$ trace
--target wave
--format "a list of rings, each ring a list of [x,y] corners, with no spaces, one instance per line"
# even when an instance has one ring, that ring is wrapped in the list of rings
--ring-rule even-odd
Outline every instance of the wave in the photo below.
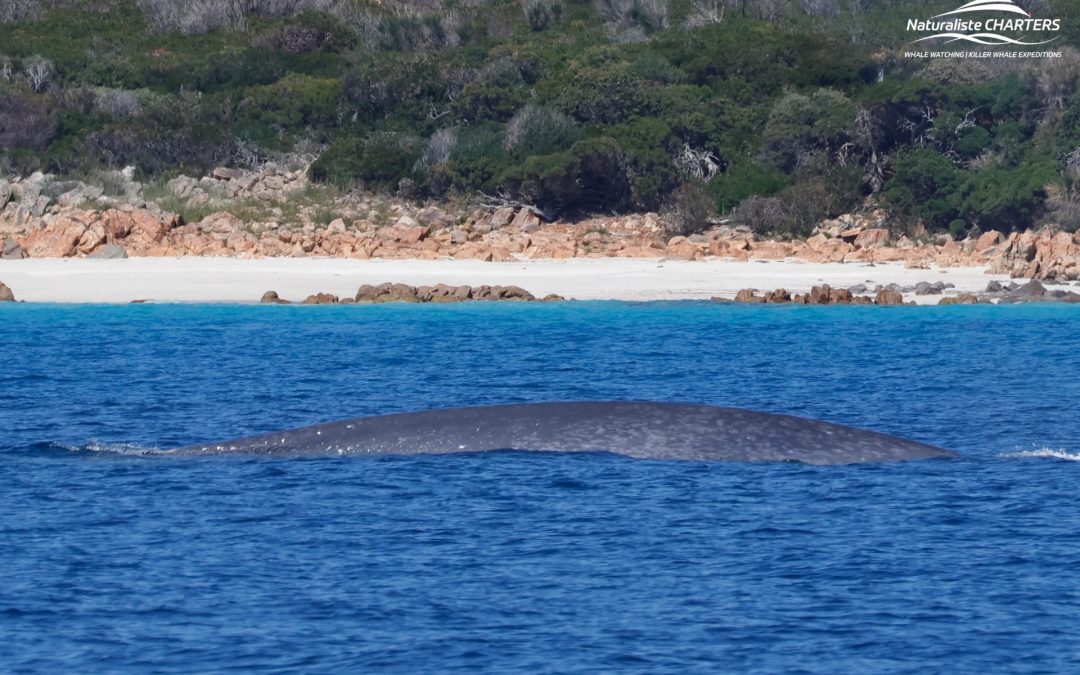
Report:
[[[951,38],[947,44],[962,40],[984,45],[996,46],[1008,44],[1026,46],[1034,46],[1046,44],[1057,39],[1055,38],[1038,42],[1026,42],[998,34],[990,33],[977,33],[973,34],[955,33],[939,33],[914,40],[913,43],[939,38]]]
[[[1071,461],[1080,462],[1080,453],[1071,453],[1064,449],[1042,448],[1036,450],[1012,452],[1013,453],[1003,453],[998,457],[1007,458],[1018,458],[1022,459],[1031,458],[1047,458]]]
[[[162,450],[131,443],[114,443],[92,442],[80,445],[53,442],[42,444],[35,447],[40,450],[51,451],[61,451],[79,454],[107,454],[125,456],[143,456],[160,454]]]

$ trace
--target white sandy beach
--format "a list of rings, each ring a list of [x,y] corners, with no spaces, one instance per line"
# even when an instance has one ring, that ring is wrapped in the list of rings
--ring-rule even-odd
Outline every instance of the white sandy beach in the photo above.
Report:
[[[628,259],[575,259],[488,263],[471,260],[370,260],[295,258],[248,259],[207,257],[104,259],[73,258],[0,261],[0,280],[12,288],[17,298],[28,302],[127,303],[136,300],[156,302],[257,302],[266,290],[276,290],[282,298],[299,301],[318,291],[351,297],[359,285],[398,282],[416,285],[441,283],[518,285],[538,296],[554,293],[572,299],[657,300],[731,298],[742,288],[769,290],[783,287],[792,292],[807,292],[813,285],[826,283],[836,287],[897,283],[903,285],[941,281],[956,285],[945,294],[982,291],[991,279],[1009,281],[1006,276],[986,274],[983,268],[907,269],[901,264],[828,263],[818,264],[793,261],[759,261],[743,262],[724,260],[689,261]],[[909,296],[908,300],[936,305],[941,296]]]

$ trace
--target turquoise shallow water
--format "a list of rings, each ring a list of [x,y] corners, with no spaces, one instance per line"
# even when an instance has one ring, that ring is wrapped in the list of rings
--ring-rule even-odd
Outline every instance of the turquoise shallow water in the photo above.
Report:
[[[718,671],[892,672],[1069,671],[1080,668],[1080,643],[1073,625],[1080,608],[1080,509],[1076,497],[1080,444],[1080,310],[1055,306],[922,308],[743,307],[693,303],[563,303],[539,305],[478,304],[438,307],[2,306],[0,314],[0,669],[18,671],[380,670],[385,671]],[[615,456],[516,453],[372,459],[150,458],[125,455],[128,448],[167,447],[361,415],[456,405],[572,399],[683,400],[805,415],[906,436],[961,451],[965,458],[862,468],[637,461]]]

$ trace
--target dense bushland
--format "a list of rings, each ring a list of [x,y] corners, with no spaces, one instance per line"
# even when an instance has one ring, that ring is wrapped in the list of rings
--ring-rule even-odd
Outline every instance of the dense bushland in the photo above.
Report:
[[[1080,73],[1078,0],[1031,0],[1026,6],[1064,21],[1060,60],[903,60],[904,22],[953,8],[949,2],[834,0],[464,0],[412,0],[378,4],[349,0],[0,0],[0,174],[44,170],[77,175],[133,164],[142,175],[197,173],[221,164],[250,165],[299,150],[319,155],[310,172],[314,180],[435,198],[482,193],[531,203],[552,215],[658,209],[673,215],[679,230],[692,233],[714,215],[733,214],[762,233],[804,234],[819,220],[870,202],[888,207],[897,229],[967,231],[1027,227],[1047,220],[1071,229],[1080,225]]]

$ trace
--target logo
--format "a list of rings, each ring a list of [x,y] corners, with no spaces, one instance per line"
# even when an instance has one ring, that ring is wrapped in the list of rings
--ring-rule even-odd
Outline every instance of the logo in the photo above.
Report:
[[[1011,0],[973,0],[956,9],[936,15],[927,20],[909,19],[906,30],[910,33],[931,33],[912,40],[909,44],[933,42],[949,45],[960,42],[989,46],[1034,46],[1045,45],[1058,39],[1057,33],[1061,27],[1061,19],[1034,18],[1025,10]],[[1010,52],[959,54],[955,52],[931,54],[916,52],[905,55],[920,56],[944,55],[1054,56],[1054,52]]]

